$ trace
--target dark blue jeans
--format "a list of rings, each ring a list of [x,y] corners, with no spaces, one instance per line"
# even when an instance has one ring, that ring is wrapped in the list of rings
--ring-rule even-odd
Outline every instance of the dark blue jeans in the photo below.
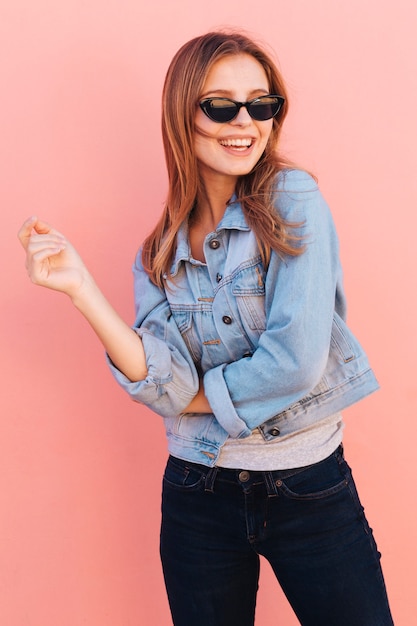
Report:
[[[259,555],[264,556],[270,563],[283,590],[302,626],[393,626],[380,564],[380,556],[359,500],[351,472],[340,449],[322,462],[303,468],[282,471],[262,472],[209,468],[170,457],[164,475],[162,508],[161,555],[168,596],[175,626],[253,626],[259,571]]]

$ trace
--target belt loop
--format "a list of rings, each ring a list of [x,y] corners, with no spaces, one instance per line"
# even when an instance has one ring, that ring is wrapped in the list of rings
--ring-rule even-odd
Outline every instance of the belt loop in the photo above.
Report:
[[[214,466],[214,467],[210,468],[206,475],[205,482],[205,491],[207,492],[214,493],[214,483],[217,476],[218,471],[218,467]]]
[[[339,464],[340,465],[345,461],[344,456],[344,452],[343,443],[341,443],[334,453],[335,457]]]

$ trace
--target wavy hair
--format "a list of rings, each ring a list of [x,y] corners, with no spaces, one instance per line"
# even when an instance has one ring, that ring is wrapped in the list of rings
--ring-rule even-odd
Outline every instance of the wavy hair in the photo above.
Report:
[[[159,286],[163,286],[163,275],[168,274],[175,254],[177,233],[181,224],[188,218],[202,190],[202,183],[194,147],[195,119],[195,109],[209,71],[216,62],[227,56],[243,54],[252,55],[262,66],[268,79],[270,92],[283,96],[285,101],[278,115],[273,118],[272,130],[264,152],[251,172],[239,178],[235,190],[248,224],[255,234],[264,264],[268,264],[272,249],[282,255],[296,256],[304,252],[299,238],[293,231],[298,224],[289,224],[278,214],[273,202],[277,171],[292,166],[285,158],[281,157],[277,149],[283,123],[288,111],[288,97],[282,77],[269,55],[254,41],[245,35],[231,31],[216,31],[194,38],[181,47],[172,60],[167,72],[162,95],[162,133],[169,184],[167,199],[162,215],[154,229],[144,242],[142,250],[142,262],[152,281]]]

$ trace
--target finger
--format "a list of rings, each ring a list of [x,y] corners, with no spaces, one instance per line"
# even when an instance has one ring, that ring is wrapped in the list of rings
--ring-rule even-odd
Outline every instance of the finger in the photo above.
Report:
[[[33,254],[32,259],[32,265],[34,266],[42,264],[43,262],[51,257],[56,256],[64,250],[64,246],[50,246],[37,251]]]
[[[18,237],[23,244],[32,233],[34,231],[39,234],[53,234],[62,237],[64,236],[46,222],[39,219],[35,216],[32,216],[25,221],[18,233]]]
[[[27,253],[32,252],[49,246],[49,247],[66,245],[66,241],[64,237],[59,234],[55,234],[39,235],[35,232],[32,232],[29,239],[27,247]]]
[[[49,262],[47,266],[44,262],[48,262],[54,257],[58,256],[63,250],[63,248],[57,247],[48,247],[34,253],[30,261],[26,263],[27,272],[33,283],[38,284],[46,284],[45,279],[49,273]]]
[[[51,262],[61,253],[65,251],[65,244],[52,243],[38,247],[31,248],[26,257],[26,267],[30,273],[34,268],[38,268],[42,266],[44,262],[50,260]]]
[[[38,219],[36,216],[34,216],[25,221],[18,234],[20,240],[22,245],[27,252],[33,251],[36,244],[44,246],[48,245],[48,241],[52,245],[56,244],[61,245],[66,243],[65,237],[47,223]]]
[[[33,229],[39,234],[51,234],[58,235],[62,237],[61,233],[60,233],[49,224],[48,223],[38,219],[36,219],[36,221],[33,225]]]
[[[25,221],[20,229],[18,233],[18,237],[22,245],[25,249],[27,248],[34,224],[38,221],[36,216],[32,216]]]

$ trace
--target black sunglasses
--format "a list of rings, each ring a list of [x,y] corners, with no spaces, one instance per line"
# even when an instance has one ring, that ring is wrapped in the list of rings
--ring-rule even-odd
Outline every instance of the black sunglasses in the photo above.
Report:
[[[278,114],[285,100],[283,97],[276,95],[265,95],[246,102],[240,102],[227,98],[218,97],[206,98],[198,103],[203,112],[212,120],[218,123],[224,123],[232,121],[238,114],[241,108],[245,107],[252,118],[258,121],[265,121],[272,118]]]

